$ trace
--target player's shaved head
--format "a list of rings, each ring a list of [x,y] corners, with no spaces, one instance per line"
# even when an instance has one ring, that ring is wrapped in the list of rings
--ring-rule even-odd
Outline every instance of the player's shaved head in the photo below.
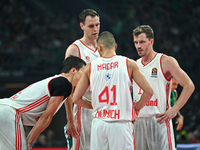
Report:
[[[108,32],[109,31],[105,31],[101,33],[98,38],[97,41],[98,44],[102,44],[103,45],[105,49],[111,49],[115,47],[115,39],[112,33]]]

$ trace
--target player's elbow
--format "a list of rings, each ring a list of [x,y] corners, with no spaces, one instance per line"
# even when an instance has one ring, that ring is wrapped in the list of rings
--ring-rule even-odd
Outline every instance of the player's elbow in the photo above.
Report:
[[[186,83],[186,84],[183,85],[183,88],[186,90],[188,94],[192,94],[194,92],[195,88],[194,84],[193,84],[192,80],[188,80]]]
[[[193,93],[195,89],[195,87],[192,81],[189,83],[189,88],[191,91],[191,93]]]

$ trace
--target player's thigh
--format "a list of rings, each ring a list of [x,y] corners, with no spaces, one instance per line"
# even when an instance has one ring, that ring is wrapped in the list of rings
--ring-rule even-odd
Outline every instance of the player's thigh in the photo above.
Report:
[[[156,123],[158,124],[156,124],[157,126],[156,125],[157,129],[157,135],[156,134],[154,135],[155,137],[158,135],[159,136],[155,139],[158,140],[155,142],[159,145],[156,146],[160,149],[167,150],[175,150],[175,143],[173,129],[172,123],[171,121],[169,122],[165,123],[167,122],[165,122],[161,124]]]
[[[146,138],[147,135],[145,134],[147,134],[146,129],[146,124],[145,119],[137,118],[134,122],[134,132],[135,146],[136,150],[148,150]]]
[[[172,125],[170,125],[170,122],[166,124],[165,122],[161,124],[157,123],[157,120],[154,115],[154,117],[150,117],[141,119],[140,118],[137,124],[136,123],[133,125],[137,125],[137,129],[135,130],[140,129],[137,131],[140,131],[141,135],[144,136],[143,145],[147,145],[144,147],[143,148],[145,150],[146,148],[149,150],[174,150],[175,148],[173,134]],[[137,139],[136,148],[138,150],[138,148],[142,148],[142,143],[142,142],[139,142],[138,139]],[[137,134],[136,138],[139,138],[139,134]],[[141,137],[140,140],[142,140]]]
[[[112,150],[134,150],[134,146],[133,129],[133,124],[130,122],[113,122],[109,124],[109,128],[107,129],[108,133],[109,145],[109,149]]]
[[[107,131],[107,123],[103,121],[100,119],[94,118],[92,122],[91,131],[90,149],[93,150],[108,150],[108,146]]]
[[[14,109],[9,106],[0,105],[0,136],[0,149],[18,149],[16,148],[26,149],[26,142],[24,129],[18,112]]]

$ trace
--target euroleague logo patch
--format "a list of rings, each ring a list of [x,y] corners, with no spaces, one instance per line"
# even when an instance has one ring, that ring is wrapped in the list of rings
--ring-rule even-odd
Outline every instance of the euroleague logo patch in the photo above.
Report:
[[[153,77],[157,78],[157,68],[153,68],[151,73],[151,77]]]

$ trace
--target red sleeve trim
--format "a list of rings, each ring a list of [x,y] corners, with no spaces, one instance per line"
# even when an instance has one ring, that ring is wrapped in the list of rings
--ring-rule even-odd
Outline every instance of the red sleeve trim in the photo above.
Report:
[[[128,67],[128,58],[126,58],[126,63],[128,75],[131,82],[132,83],[133,83],[132,78],[131,79]]]
[[[75,44],[73,42],[73,46],[74,44],[78,49],[79,54],[79,58],[81,58],[81,55],[79,47]]]
[[[163,53],[162,56],[160,58],[160,65],[162,73],[164,77],[167,81],[171,81],[167,79],[165,75],[162,67],[162,63],[161,60],[164,55]]]

